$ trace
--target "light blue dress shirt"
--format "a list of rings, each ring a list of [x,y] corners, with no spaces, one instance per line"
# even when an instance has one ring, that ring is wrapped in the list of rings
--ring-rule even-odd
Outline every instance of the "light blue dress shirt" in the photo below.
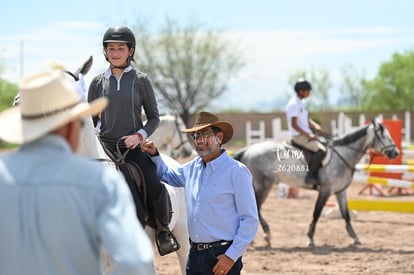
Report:
[[[225,254],[235,261],[245,252],[257,233],[259,221],[251,174],[245,165],[229,157],[223,148],[221,155],[205,165],[201,158],[197,157],[193,160],[179,167],[167,167],[160,155],[151,158],[156,165],[159,176],[169,184],[173,186],[185,188],[189,235],[192,241],[198,243],[208,243],[223,240],[233,240],[232,244],[228,249]]]
[[[144,230],[137,220],[130,191],[122,177],[117,171],[94,161],[74,155],[66,141],[58,135],[49,135],[31,143],[22,146],[18,152],[0,156],[0,273],[8,275],[33,274],[50,275],[81,275],[103,274],[102,246],[112,261],[113,274],[155,274],[152,246]]]

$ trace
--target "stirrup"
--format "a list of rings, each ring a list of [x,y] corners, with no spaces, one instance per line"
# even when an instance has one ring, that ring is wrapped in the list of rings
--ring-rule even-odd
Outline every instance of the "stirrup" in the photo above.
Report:
[[[180,247],[180,246],[174,235],[169,231],[158,231],[160,232],[156,232],[156,237],[155,239],[158,251],[161,256],[163,256],[178,250]],[[164,233],[170,238],[168,241],[170,243],[162,245],[159,238],[159,234],[161,234]],[[167,245],[170,247],[165,247]]]

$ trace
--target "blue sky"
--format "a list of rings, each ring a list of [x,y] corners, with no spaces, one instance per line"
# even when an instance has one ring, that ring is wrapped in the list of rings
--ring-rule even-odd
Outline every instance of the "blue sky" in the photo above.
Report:
[[[114,1],[77,0],[65,1],[37,1],[35,6],[30,0],[10,1],[2,5],[0,21],[0,53],[4,66],[1,77],[13,82],[18,82],[22,75],[30,74],[44,68],[45,61],[52,58],[60,60],[69,69],[75,69],[91,54],[94,58],[94,65],[87,77],[88,81],[107,66],[102,54],[101,43],[103,32],[110,26],[120,24],[133,25],[139,17],[150,20],[152,28],[163,24],[167,16],[184,24],[195,20],[212,29],[225,30],[225,35],[240,42],[246,53],[247,66],[241,70],[237,78],[230,82],[229,91],[221,98],[213,102],[212,107],[217,109],[226,108],[241,108],[247,111],[251,110],[268,111],[282,104],[292,92],[288,79],[289,74],[301,69],[323,68],[329,70],[334,85],[331,99],[334,103],[340,97],[339,88],[341,81],[340,67],[351,64],[371,77],[375,76],[381,63],[390,60],[393,53],[414,50],[414,0],[356,0],[340,1],[318,0],[311,1],[301,0],[280,1],[276,0],[236,1],[211,0],[207,1],[173,0],[151,1],[132,0]],[[139,40],[137,50],[139,55]]]

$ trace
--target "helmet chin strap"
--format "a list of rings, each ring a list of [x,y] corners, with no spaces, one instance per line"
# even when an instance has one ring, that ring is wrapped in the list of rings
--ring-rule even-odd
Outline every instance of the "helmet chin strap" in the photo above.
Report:
[[[106,55],[106,54],[104,51],[105,58],[110,64],[111,68],[119,69],[123,69],[122,70],[130,66],[132,60],[132,56],[130,55],[127,60],[127,65],[121,66],[116,66],[111,63]]]
[[[123,69],[122,70],[128,67],[130,65],[122,66],[115,66],[111,63],[110,62],[111,68],[119,69]]]

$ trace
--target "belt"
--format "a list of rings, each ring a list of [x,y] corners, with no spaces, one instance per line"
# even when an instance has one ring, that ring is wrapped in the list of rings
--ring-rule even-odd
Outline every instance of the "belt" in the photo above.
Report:
[[[231,241],[225,241],[223,240],[215,242],[207,243],[195,243],[190,240],[190,242],[191,248],[192,248],[198,251],[202,251],[215,248],[226,246],[231,244],[233,242]]]

